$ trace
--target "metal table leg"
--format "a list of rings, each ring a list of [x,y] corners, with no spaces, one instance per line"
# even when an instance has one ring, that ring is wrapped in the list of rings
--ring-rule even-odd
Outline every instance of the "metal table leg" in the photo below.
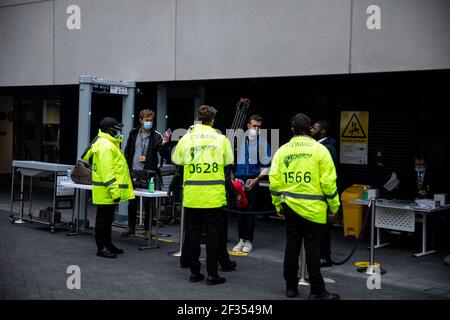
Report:
[[[9,218],[11,223],[14,223],[14,214],[13,210],[14,196],[14,187],[15,171],[15,167],[12,168],[12,173],[11,190],[10,208],[10,213]]]
[[[80,204],[79,206],[80,198],[80,189],[75,188],[75,196],[74,211],[78,212],[77,213],[77,219],[75,229],[72,233],[68,233],[67,236],[70,236],[82,234],[79,231],[79,227],[80,209]],[[74,213],[72,216],[72,226],[74,222]]]
[[[377,234],[377,244],[373,247],[376,249],[385,247],[390,245],[390,243],[389,242],[381,243],[381,230],[380,228],[376,228]]]
[[[55,219],[56,201],[57,183],[57,172],[55,172],[54,175],[54,181],[53,200],[53,208],[51,217],[50,230],[51,233],[54,233],[55,229]]]
[[[20,208],[20,213],[19,220],[16,220],[15,223],[20,224],[22,224],[26,222],[21,218],[23,218],[24,202],[24,176],[21,172],[21,179],[20,196],[20,203],[21,201]]]
[[[154,210],[150,210],[149,225],[149,230],[148,245],[145,247],[140,247],[139,250],[153,249],[159,247],[159,243],[157,238],[158,230],[159,219],[160,203],[160,197],[158,197],[154,200],[156,200],[156,231],[155,240],[156,244],[154,245],[151,244],[153,232],[152,234],[153,211]]]
[[[431,250],[427,251],[427,217],[426,213],[422,213],[422,218],[423,216],[422,222],[423,220],[422,229],[422,251],[419,253],[413,255],[416,257],[420,257],[431,254],[436,252],[436,250]]]
[[[32,205],[32,186],[33,178],[34,177],[30,176],[30,180],[29,197],[29,210],[28,215],[29,219],[32,219],[32,211],[31,213]]]

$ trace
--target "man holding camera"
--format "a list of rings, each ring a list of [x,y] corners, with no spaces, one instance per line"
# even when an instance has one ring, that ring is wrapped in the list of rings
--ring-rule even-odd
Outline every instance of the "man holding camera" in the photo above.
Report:
[[[136,172],[144,170],[150,170],[151,174],[155,174],[155,189],[161,189],[161,183],[158,166],[159,162],[158,153],[164,158],[170,158],[170,151],[167,144],[170,139],[170,132],[162,134],[155,130],[154,125],[155,112],[148,109],[144,109],[139,113],[140,126],[131,130],[124,152],[124,154],[131,172],[132,178],[136,176]],[[120,234],[124,237],[135,234],[137,211],[137,200],[129,200],[128,209],[128,228]],[[148,236],[149,225],[150,201],[147,197],[144,201],[145,210],[144,227],[145,231],[144,235]]]

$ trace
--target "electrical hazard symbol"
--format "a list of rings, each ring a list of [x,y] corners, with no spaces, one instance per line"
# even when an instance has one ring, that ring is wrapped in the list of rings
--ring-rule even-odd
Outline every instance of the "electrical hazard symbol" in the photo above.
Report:
[[[367,137],[366,133],[356,113],[353,113],[350,119],[344,129],[341,135],[342,138],[359,138],[363,139]]]

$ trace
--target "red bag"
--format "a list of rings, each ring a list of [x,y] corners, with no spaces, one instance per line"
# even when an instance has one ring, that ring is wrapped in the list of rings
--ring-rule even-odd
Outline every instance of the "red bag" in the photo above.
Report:
[[[241,201],[236,205],[240,208],[243,209],[248,205],[248,200],[245,193],[244,185],[241,181],[237,180],[234,180],[233,185],[236,190],[241,197]]]

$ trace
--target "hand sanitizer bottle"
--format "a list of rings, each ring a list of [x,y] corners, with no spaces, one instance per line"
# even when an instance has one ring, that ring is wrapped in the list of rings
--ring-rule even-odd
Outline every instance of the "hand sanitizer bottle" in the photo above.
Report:
[[[151,178],[150,182],[149,180],[148,191],[149,193],[153,193],[154,191],[154,178]]]

